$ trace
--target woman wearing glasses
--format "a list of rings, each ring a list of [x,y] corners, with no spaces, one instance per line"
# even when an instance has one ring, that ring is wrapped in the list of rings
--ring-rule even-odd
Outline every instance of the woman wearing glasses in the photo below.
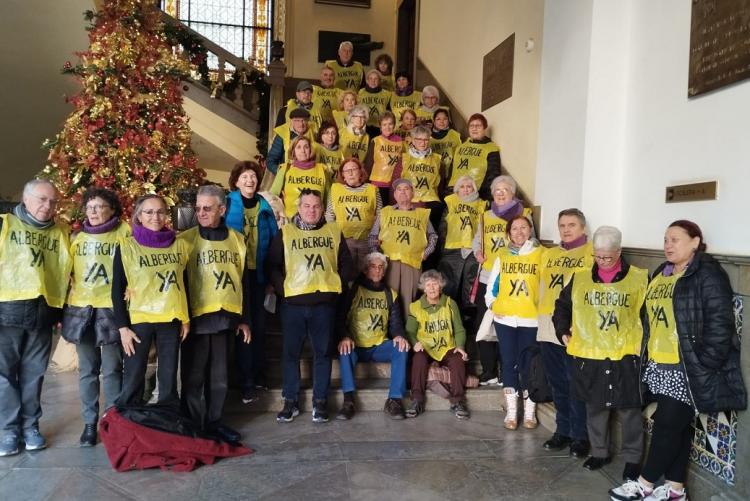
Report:
[[[120,220],[122,206],[116,195],[107,189],[91,188],[83,194],[82,208],[85,213],[81,232],[74,237],[71,244],[73,263],[71,286],[64,309],[61,335],[69,342],[75,344],[79,362],[79,390],[81,402],[81,416],[84,422],[84,429],[80,439],[80,447],[90,447],[96,444],[99,414],[100,374],[103,380],[105,402],[104,409],[113,406],[120,393],[122,381],[122,349],[120,343],[120,334],[115,324],[111,296],[111,284],[114,253],[118,242],[130,235],[130,225]]]
[[[149,352],[152,341],[156,344],[158,357],[157,373],[159,402],[177,402],[177,374],[179,346],[189,333],[189,319],[184,277],[190,246],[185,240],[176,238],[175,231],[167,227],[168,211],[165,201],[159,196],[151,194],[142,196],[136,201],[133,214],[133,235],[122,240],[114,255],[111,297],[116,323],[125,354],[122,389],[117,405],[141,404],[143,400],[144,381]]]
[[[363,161],[367,153],[367,149],[369,144],[369,136],[365,128],[369,118],[367,107],[360,105],[355,105],[349,112],[347,125],[339,130],[339,145],[344,158],[350,158],[355,157],[360,160]]]

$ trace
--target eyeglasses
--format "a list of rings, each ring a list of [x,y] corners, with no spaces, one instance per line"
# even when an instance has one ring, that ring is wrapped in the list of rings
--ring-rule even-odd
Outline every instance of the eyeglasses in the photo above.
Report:
[[[493,189],[493,193],[502,194],[508,194],[512,191],[506,188],[498,188],[494,190]]]
[[[352,118],[359,118],[364,120],[365,118],[365,116],[363,115],[352,115],[351,119]]]
[[[609,256],[602,256],[592,255],[595,260],[604,263],[611,263],[617,260],[618,256],[611,257]]]
[[[28,193],[32,196],[38,199],[42,204],[47,204],[48,202],[50,206],[56,206],[59,201],[58,199],[50,198],[43,196],[38,195],[32,192],[33,193]]]
[[[85,208],[86,212],[99,212],[107,208],[107,209],[111,208],[111,206],[107,204],[95,204],[91,205],[86,205]]]
[[[167,215],[167,211],[163,209],[153,210],[155,209],[146,209],[148,210],[143,210],[142,209],[141,214],[151,217],[151,216],[164,217]]]
[[[198,213],[203,212],[213,212],[214,208],[218,206],[215,205],[212,205],[208,206],[196,206],[194,210]]]
[[[342,173],[344,174],[359,173],[359,169],[357,168],[353,169],[342,169]]]

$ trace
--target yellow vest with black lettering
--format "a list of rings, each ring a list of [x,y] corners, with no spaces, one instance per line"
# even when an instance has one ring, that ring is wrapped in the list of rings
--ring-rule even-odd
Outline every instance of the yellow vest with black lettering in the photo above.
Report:
[[[472,142],[467,140],[457,148],[453,157],[451,173],[448,185],[450,187],[454,186],[458,179],[463,176],[470,175],[477,185],[481,186],[486,174],[488,165],[487,158],[490,153],[501,151],[494,142],[489,142],[484,144]]]
[[[491,209],[484,213],[481,223],[483,235],[482,244],[482,249],[486,259],[482,265],[483,269],[490,272],[496,259],[502,250],[507,246],[508,240],[506,234],[506,229],[507,221],[495,215]],[[524,208],[522,214],[531,221],[531,210],[528,208]]]
[[[364,69],[360,62],[354,60],[350,66],[341,66],[337,60],[327,60],[324,65],[334,70],[334,86],[340,89],[350,89],[357,90],[360,88],[364,74]]]
[[[291,131],[288,123],[286,123],[281,125],[274,128],[273,130],[276,136],[278,136],[282,138],[283,145],[285,153],[285,161],[287,160],[290,152],[290,147],[292,139],[291,136]],[[311,144],[314,144],[313,134],[309,127],[308,127],[307,131],[302,135],[308,138],[311,142]]]
[[[341,148],[337,148],[336,150],[330,150],[319,143],[315,143],[314,146],[316,161],[324,165],[328,172],[330,180],[334,178],[338,171],[344,158]]]
[[[648,287],[645,298],[650,328],[650,333],[647,346],[649,359],[658,363],[669,364],[678,364],[680,359],[677,328],[672,300],[674,287],[682,274],[673,274],[667,277],[660,273],[654,277]]]
[[[439,200],[438,189],[441,180],[440,161],[440,155],[433,153],[424,158],[416,158],[408,152],[402,155],[402,178],[410,180],[414,189],[414,195],[412,200],[415,202],[430,202]]]
[[[478,226],[480,217],[487,207],[487,202],[481,199],[470,202],[462,202],[456,193],[445,197],[446,209],[446,220],[447,230],[444,248],[449,249],[471,249],[474,235]]]
[[[619,360],[628,355],[639,355],[643,334],[640,313],[644,300],[648,278],[646,270],[630,266],[628,273],[621,281],[610,283],[597,283],[592,280],[592,269],[581,270],[574,273],[572,291],[572,319],[571,332],[572,336],[567,348],[567,353],[573,356],[598,360]]]
[[[81,232],[75,236],[71,243],[70,250],[73,260],[71,287],[68,295],[67,304],[78,307],[91,306],[95,308],[112,308],[111,293],[111,286],[114,254],[119,241],[131,235],[131,230],[127,223],[121,222],[116,228],[105,233],[97,234]]]
[[[324,224],[321,228],[314,230],[301,230],[293,224],[287,224],[282,229],[285,268],[284,291],[285,297],[290,297],[318,292],[329,292],[340,293],[342,289],[341,281],[338,271],[338,252],[341,239],[341,232],[336,224]]]
[[[246,257],[246,263],[247,269],[254,270],[258,269],[256,261],[257,257],[258,231],[258,218],[260,203],[256,203],[255,207],[249,208],[243,208],[243,233],[245,237]]]
[[[384,183],[391,183],[394,170],[402,157],[402,141],[392,141],[387,139],[382,136],[376,136],[373,140],[373,163],[370,175],[370,180],[375,182]]]
[[[369,136],[366,132],[361,135],[355,135],[345,127],[339,130],[339,147],[342,151],[344,158],[351,158],[355,157],[361,161],[363,161],[366,155],[369,144]]]
[[[313,136],[317,133],[324,118],[321,109],[315,106],[314,101],[311,106],[307,111],[309,112],[310,116],[308,120],[308,128]],[[290,123],[290,113],[295,109],[300,107],[295,99],[289,99],[286,105],[287,107],[285,117],[286,124]]]
[[[342,90],[336,87],[328,88],[324,88],[317,85],[313,85],[313,92],[312,96],[313,102],[313,106],[324,119],[329,120],[333,120],[333,111],[338,108],[338,99]]]
[[[382,209],[380,213],[380,226],[379,237],[384,254],[392,261],[399,261],[420,270],[423,259],[423,255],[428,243],[427,232],[430,210],[423,208],[416,208],[412,210],[399,210],[390,205]]]
[[[142,246],[132,236],[121,240],[121,257],[128,284],[128,308],[131,324],[171,322],[175,318],[186,324],[189,320],[187,301],[183,276],[191,249],[188,241],[178,237],[168,248],[157,248]]]
[[[241,314],[243,301],[242,275],[245,268],[246,250],[243,235],[229,227],[228,237],[220,241],[207,240],[201,237],[198,227],[193,227],[181,234],[180,238],[185,239],[191,246],[187,268],[190,295],[189,299],[191,315],[195,318],[205,314],[223,310],[230,313]]]
[[[442,360],[447,352],[456,347],[453,333],[452,314],[449,302],[451,298],[446,298],[445,302],[442,306],[438,306],[435,311],[429,312],[421,306],[421,299],[410,304],[410,315],[414,316],[418,323],[416,338],[422,345],[429,356],[438,361]]]
[[[347,318],[347,329],[358,348],[368,348],[382,344],[387,338],[389,319],[389,308],[385,291],[372,291],[360,285],[356,289]],[[391,289],[391,297],[394,302],[397,297],[396,292]]]
[[[380,127],[380,117],[386,110],[391,98],[391,92],[387,90],[383,89],[375,93],[368,92],[365,88],[359,89],[358,98],[358,102],[359,104],[367,107],[369,113],[368,118],[367,125],[376,127]]]
[[[333,110],[333,118],[338,128],[340,133],[341,129],[345,129],[348,124],[348,112],[341,110]]]
[[[443,137],[439,139],[431,136],[430,143],[430,147],[434,153],[441,155],[441,162],[442,174],[445,178],[450,172],[454,155],[456,150],[461,144],[460,134],[456,131],[452,129],[449,129],[448,133]]]
[[[390,107],[396,118],[397,124],[395,125],[399,128],[401,116],[404,110],[409,109],[414,110],[421,105],[421,91],[413,91],[412,93],[406,96],[399,96],[394,92],[391,97]]]
[[[344,237],[359,240],[367,239],[375,220],[376,210],[376,195],[377,189],[374,185],[367,183],[362,191],[353,191],[343,184],[335,182],[331,187],[331,199],[337,223],[341,230]]]
[[[69,231],[68,227],[60,222],[46,229],[38,229],[24,223],[11,213],[0,216],[3,220],[0,236],[0,301],[30,300],[43,296],[50,307],[61,308],[65,302],[72,263],[70,252]]]
[[[327,187],[329,182],[329,176],[327,172],[327,168],[321,163],[316,163],[311,169],[301,169],[293,165],[287,164],[280,170],[280,174],[284,176],[283,182],[282,195],[284,203],[286,216],[290,218],[298,211],[297,202],[301,190],[305,188],[320,191],[325,205]]]
[[[503,316],[515,316],[526,319],[536,319],[538,315],[539,283],[541,268],[541,260],[544,248],[537,247],[527,255],[513,255],[507,246],[499,254],[500,264],[499,290],[495,301],[492,306],[492,310],[495,314]],[[495,284],[487,284],[487,287],[493,287]]]
[[[583,245],[571,250],[566,250],[559,246],[546,249],[542,258],[542,270],[541,274],[539,312],[541,314],[550,315],[554,312],[555,302],[564,288],[569,282],[574,272],[586,269],[590,270],[593,264],[593,244],[589,241]]]

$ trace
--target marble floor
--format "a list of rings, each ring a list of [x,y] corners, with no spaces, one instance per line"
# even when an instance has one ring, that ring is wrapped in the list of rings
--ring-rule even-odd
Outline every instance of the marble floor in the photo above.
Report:
[[[252,413],[233,396],[227,407],[227,423],[241,431],[254,455],[225,460],[187,474],[153,470],[118,474],[110,467],[102,445],[84,450],[76,446],[82,427],[78,411],[78,393],[75,374],[48,375],[42,396],[44,412],[41,428],[51,446],[47,450],[0,459],[0,500],[145,500],[302,499],[306,501],[341,499],[366,500],[440,500],[607,499],[606,491],[619,480],[622,464],[616,461],[601,471],[591,473],[581,467],[582,462],[564,454],[544,452],[540,444],[550,435],[546,429],[505,431],[500,412],[475,412],[469,421],[459,421],[446,411],[431,411],[414,420],[392,421],[380,412],[359,412],[352,421],[312,424],[309,413],[303,413],[292,424],[277,424],[272,413]]]

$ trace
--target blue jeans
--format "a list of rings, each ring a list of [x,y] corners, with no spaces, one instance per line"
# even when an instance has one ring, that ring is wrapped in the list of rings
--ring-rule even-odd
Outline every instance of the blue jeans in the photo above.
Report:
[[[543,364],[547,381],[552,391],[556,414],[556,434],[576,440],[587,440],[588,436],[586,424],[586,410],[585,403],[572,397],[570,384],[571,380],[570,373],[574,358],[567,354],[565,347],[549,342],[541,342],[540,345]]]
[[[281,314],[283,337],[283,352],[282,356],[283,374],[283,399],[297,401],[300,387],[300,370],[299,365],[305,339],[309,337],[313,348],[313,400],[326,400],[330,384],[331,370],[330,344],[332,337],[335,315],[335,305],[330,303],[306,306],[291,305],[284,302],[281,307]]]
[[[537,327],[511,327],[495,322],[494,324],[499,344],[501,357],[502,373],[502,381],[505,388],[512,388],[518,390],[527,388],[519,388],[519,366],[521,355],[526,348],[536,343]]]
[[[391,373],[389,393],[389,398],[399,399],[403,398],[406,391],[406,365],[408,357],[408,352],[400,352],[391,339],[386,339],[382,344],[368,348],[356,348],[349,354],[339,356],[342,390],[344,392],[355,391],[354,370],[358,362],[391,362]]]

